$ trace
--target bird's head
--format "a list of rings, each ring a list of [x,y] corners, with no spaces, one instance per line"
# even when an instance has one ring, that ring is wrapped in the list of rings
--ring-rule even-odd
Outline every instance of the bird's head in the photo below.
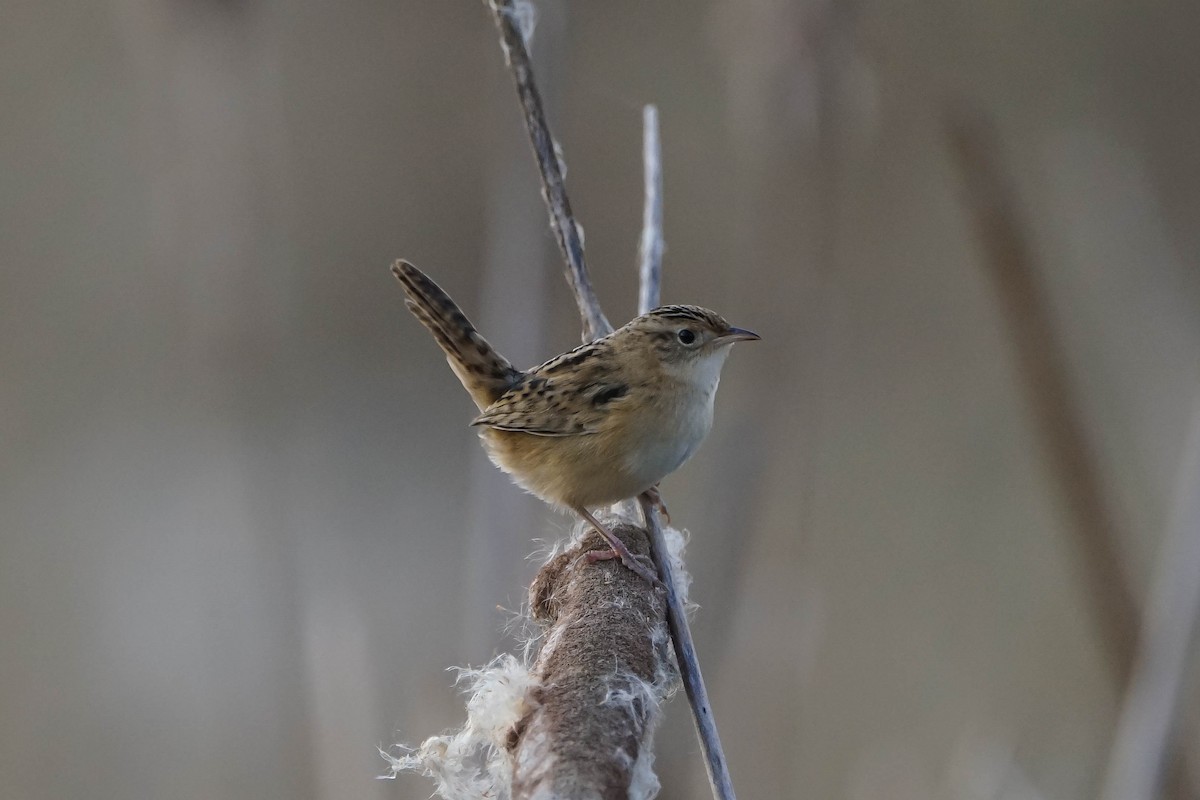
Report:
[[[739,341],[757,340],[761,338],[753,332],[731,326],[723,317],[705,308],[689,305],[671,305],[657,308],[633,320],[617,332],[630,346],[640,349],[658,361],[667,372],[696,384],[715,386],[722,366],[731,345]]]

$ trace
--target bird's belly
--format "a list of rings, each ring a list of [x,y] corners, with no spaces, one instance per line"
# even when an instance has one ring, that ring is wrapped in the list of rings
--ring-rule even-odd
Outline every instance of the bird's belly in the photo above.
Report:
[[[594,435],[581,435],[562,437],[548,437],[516,432],[488,429],[482,437],[491,460],[523,488],[548,503],[565,508],[592,507],[609,504],[637,494],[650,486],[639,484],[640,478],[623,469],[619,455],[614,449],[612,439]]]
[[[693,455],[711,428],[712,408],[710,401],[691,404],[687,408],[675,410],[634,433],[634,440],[627,445],[624,468],[645,488],[655,484],[677,469]]]
[[[691,455],[697,443],[681,437],[670,439],[648,439],[639,447],[635,449],[627,456],[625,468],[635,482],[646,488],[655,484],[680,467]]]
[[[539,436],[520,432],[486,429],[481,434],[492,461],[524,488],[548,503],[567,508],[607,505],[636,495],[654,485],[679,467],[694,453],[712,425],[710,404],[691,414],[673,414],[624,425],[604,433],[558,437]]]

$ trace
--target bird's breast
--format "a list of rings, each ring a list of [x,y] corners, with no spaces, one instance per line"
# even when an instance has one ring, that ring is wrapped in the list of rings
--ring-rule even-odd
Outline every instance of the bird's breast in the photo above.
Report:
[[[684,391],[673,395],[673,402],[662,404],[631,428],[632,437],[625,464],[626,470],[637,477],[638,481],[650,486],[677,469],[691,457],[711,429],[713,412],[713,392]]]

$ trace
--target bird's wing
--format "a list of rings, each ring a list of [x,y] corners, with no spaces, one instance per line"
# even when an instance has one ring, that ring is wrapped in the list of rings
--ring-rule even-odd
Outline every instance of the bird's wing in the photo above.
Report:
[[[473,420],[472,424],[544,436],[569,436],[594,434],[603,430],[605,421],[626,399],[631,386],[611,370],[612,360],[607,358],[604,344],[602,340],[575,349],[531,370],[510,389]]]

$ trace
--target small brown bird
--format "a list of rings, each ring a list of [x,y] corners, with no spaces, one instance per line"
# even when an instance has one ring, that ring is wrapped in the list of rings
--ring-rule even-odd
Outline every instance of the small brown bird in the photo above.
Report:
[[[652,310],[606,336],[580,346],[524,373],[514,367],[479,334],[452,299],[418,268],[401,259],[391,269],[406,290],[406,306],[434,336],[451,367],[481,411],[471,424],[482,427],[481,437],[492,461],[518,484],[550,505],[572,510],[588,521],[608,542],[613,550],[590,554],[591,561],[619,557],[625,565],[655,584],[655,574],[637,561],[622,542],[594,518],[587,508],[608,505],[652,490],[660,480],[683,464],[696,450],[711,428],[714,398],[724,361],[733,342],[761,338],[753,332],[733,327],[712,311],[692,305],[669,305]]]

